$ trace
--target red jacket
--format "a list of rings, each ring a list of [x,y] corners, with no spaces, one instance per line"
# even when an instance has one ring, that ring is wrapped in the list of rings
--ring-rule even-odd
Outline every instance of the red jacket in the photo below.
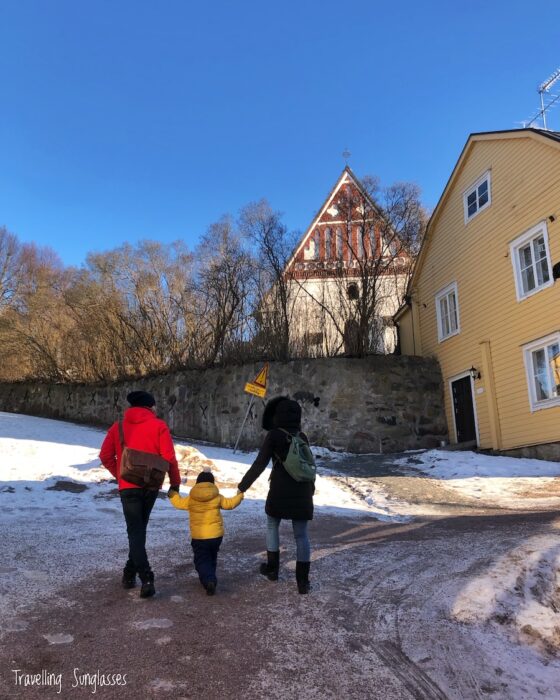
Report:
[[[168,473],[171,486],[180,486],[180,475],[170,431],[166,423],[162,420],[158,419],[150,409],[141,407],[132,407],[125,411],[123,422],[125,445],[131,448],[159,455],[169,462],[170,468]],[[99,457],[102,463],[118,481],[118,489],[133,488],[141,488],[136,485],[121,479],[119,473],[121,456],[122,452],[121,448],[118,423],[114,423],[108,431],[102,445]]]

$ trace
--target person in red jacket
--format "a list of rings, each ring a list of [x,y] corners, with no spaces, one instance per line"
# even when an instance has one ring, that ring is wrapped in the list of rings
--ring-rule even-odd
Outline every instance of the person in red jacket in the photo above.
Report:
[[[127,530],[129,545],[129,556],[123,571],[122,584],[124,588],[133,588],[136,584],[136,573],[142,582],[140,596],[146,598],[155,595],[154,575],[150,567],[145,547],[147,527],[150,515],[158,494],[158,490],[143,488],[120,478],[120,466],[122,450],[119,432],[119,423],[115,422],[110,428],[103,442],[99,456],[102,463],[117,480]],[[180,475],[170,431],[166,423],[155,416],[155,398],[146,391],[135,391],[128,394],[127,400],[131,407],[126,410],[122,421],[125,445],[130,448],[159,455],[169,462],[170,491],[179,490]]]

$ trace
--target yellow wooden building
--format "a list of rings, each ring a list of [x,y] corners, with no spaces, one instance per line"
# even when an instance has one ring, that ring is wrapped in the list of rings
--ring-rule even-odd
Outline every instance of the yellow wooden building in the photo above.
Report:
[[[396,315],[402,353],[437,357],[441,365],[450,438],[452,442],[476,442],[482,449],[511,450],[526,448],[521,453],[560,458],[560,264],[560,134],[535,128],[473,134],[469,137],[430,220],[419,258],[408,289],[407,302]]]

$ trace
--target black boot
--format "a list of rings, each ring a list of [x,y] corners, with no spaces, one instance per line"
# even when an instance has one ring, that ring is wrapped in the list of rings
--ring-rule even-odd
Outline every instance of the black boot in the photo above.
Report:
[[[146,598],[151,597],[155,595],[154,579],[154,575],[151,571],[140,575],[142,583],[140,594],[140,598]]]
[[[128,589],[134,588],[136,584],[136,573],[134,569],[130,567],[127,562],[127,565],[123,568],[122,583],[123,588]]]
[[[306,594],[310,592],[309,574],[310,566],[310,562],[304,562],[296,561],[296,580],[299,594]]]
[[[279,565],[279,551],[272,552],[267,550],[267,563],[261,563],[260,565],[259,572],[263,575],[267,577],[271,581],[278,581]]]

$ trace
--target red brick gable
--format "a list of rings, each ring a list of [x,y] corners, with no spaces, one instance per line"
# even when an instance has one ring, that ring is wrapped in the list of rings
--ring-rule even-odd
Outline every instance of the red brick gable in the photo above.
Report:
[[[346,167],[296,248],[294,254],[288,264],[286,271],[289,276],[300,278],[322,278],[337,277],[343,274],[350,276],[359,275],[360,260],[372,259],[380,249],[380,228],[381,216],[375,204],[361,186],[349,167]],[[365,235],[358,235],[363,227]]]

